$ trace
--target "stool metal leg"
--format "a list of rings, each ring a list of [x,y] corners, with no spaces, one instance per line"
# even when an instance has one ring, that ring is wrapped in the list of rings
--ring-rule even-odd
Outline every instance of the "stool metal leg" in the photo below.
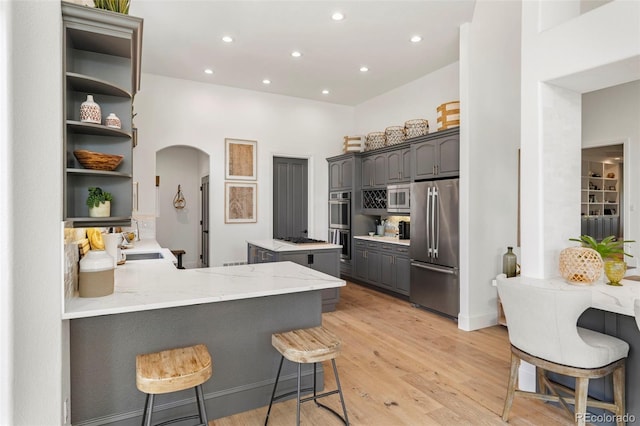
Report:
[[[147,394],[144,411],[142,422],[142,426],[151,426],[152,422],[152,415],[154,400],[154,394]]]
[[[301,395],[301,368],[302,364],[301,363],[297,363],[297,404],[296,425],[299,426],[300,424],[300,415]],[[315,393],[315,388],[314,391]]]
[[[198,407],[200,423],[206,426],[208,425],[208,421],[206,411],[204,397],[202,388],[201,384],[196,387],[196,396]]]
[[[342,391],[338,373],[336,365],[335,359],[331,359],[336,382],[344,414],[344,421],[346,426],[350,425],[349,424],[345,401]]]
[[[267,426],[269,418],[270,413],[274,399],[282,367],[283,366],[284,356],[281,356],[281,358],[278,370],[272,393],[269,406],[265,420],[265,426]]]

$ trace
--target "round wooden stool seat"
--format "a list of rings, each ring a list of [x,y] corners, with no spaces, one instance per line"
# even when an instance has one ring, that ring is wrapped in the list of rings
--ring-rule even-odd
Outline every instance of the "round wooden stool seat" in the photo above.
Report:
[[[272,345],[277,350],[287,359],[293,362],[300,363],[311,363],[320,362],[336,358],[340,354],[341,341],[338,337],[323,327],[313,327],[315,328],[301,329],[280,333],[272,334]]]
[[[340,354],[341,340],[327,329],[320,326],[306,329],[298,329],[285,332],[272,334],[272,346],[281,354],[281,358],[265,420],[265,426],[267,426],[272,406],[275,401],[296,394],[297,404],[296,425],[300,425],[300,406],[302,402],[314,401],[316,405],[329,411],[342,420],[346,426],[349,425],[348,416],[336,365],[335,358]],[[284,358],[297,364],[297,390],[276,396],[276,392],[283,365]],[[319,394],[317,393],[316,372],[317,364],[331,359],[337,389]],[[301,382],[302,377],[301,364],[313,363],[313,382],[311,387],[302,389]],[[318,402],[319,399],[336,394],[339,395],[343,413],[342,415],[331,408]],[[302,399],[302,392],[309,392],[313,395]]]
[[[192,346],[172,349],[154,353],[136,355],[136,385],[139,390],[148,394],[160,394],[178,391],[199,386],[212,376],[212,364],[211,357],[206,346],[202,344]]]

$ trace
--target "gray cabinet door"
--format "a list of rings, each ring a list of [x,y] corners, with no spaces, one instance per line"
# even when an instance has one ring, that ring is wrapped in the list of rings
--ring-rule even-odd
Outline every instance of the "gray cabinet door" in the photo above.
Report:
[[[438,145],[438,158],[437,173],[438,177],[454,177],[459,175],[459,136],[455,135],[437,141]]]
[[[403,163],[402,150],[398,150],[387,153],[387,183],[394,183],[402,181]]]
[[[351,158],[333,161],[329,163],[329,187],[330,191],[335,190],[351,189],[353,185],[353,174],[354,160],[353,157]]]
[[[366,282],[368,279],[368,265],[366,255],[366,248],[364,244],[356,243],[355,251],[354,255],[355,269],[355,274],[356,278]]]
[[[362,188],[369,188],[373,186],[374,172],[375,165],[372,157],[363,157],[361,164],[362,164],[361,169],[362,170],[361,175],[361,179]]]
[[[337,190],[342,188],[341,173],[341,162],[333,162],[329,164],[329,187],[330,191],[333,190]]]
[[[342,189],[351,189],[353,185],[353,175],[354,159],[350,158],[345,160],[341,161],[340,165],[342,184]]]
[[[394,257],[393,253],[387,252],[381,252],[379,256],[380,256],[380,277],[379,284],[384,287],[391,289],[395,287],[396,278],[395,276],[396,274],[394,262]]]
[[[380,284],[380,252],[374,251],[368,247],[366,252],[367,264],[367,273],[369,282],[375,284]]]
[[[413,163],[415,172],[414,173],[414,179],[426,179],[436,177],[436,145],[431,141],[424,142],[419,143],[412,146],[414,162]]]
[[[373,186],[378,187],[386,187],[387,183],[387,154],[385,153],[374,156]]]
[[[399,293],[406,295],[409,295],[410,281],[410,260],[408,254],[396,254],[395,261],[396,279],[395,286],[395,290]]]
[[[412,169],[411,164],[412,156],[410,148],[406,148],[401,151],[402,165],[402,180],[407,182],[411,180],[412,176]]]

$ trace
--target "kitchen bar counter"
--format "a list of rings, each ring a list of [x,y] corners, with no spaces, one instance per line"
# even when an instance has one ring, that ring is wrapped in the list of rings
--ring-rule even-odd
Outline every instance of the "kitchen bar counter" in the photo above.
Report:
[[[345,281],[301,266],[291,262],[270,263],[196,269],[177,270],[168,259],[129,261],[115,269],[115,291],[111,295],[95,298],[86,298],[74,297],[66,301],[63,319],[70,319],[174,307],[251,298],[326,289],[345,286]]]
[[[406,246],[410,246],[410,240],[402,240],[396,237],[382,236],[377,236],[354,236],[354,239],[358,239],[370,241],[389,243],[401,245]]]
[[[591,285],[575,285],[569,284],[561,278],[538,279],[523,277],[506,278],[505,274],[499,274],[497,280],[513,280],[524,285],[531,285],[570,291],[587,288],[591,291],[592,297],[591,308],[586,310],[577,321],[579,326],[617,337],[627,342],[630,346],[629,355],[626,362],[626,413],[635,418],[640,419],[640,332],[636,324],[634,312],[634,299],[640,299],[640,282],[629,279],[622,279],[623,286],[610,286],[605,284],[602,277],[598,282]],[[609,377],[590,381],[589,388],[589,395],[598,399],[611,401],[613,397]],[[529,378],[528,383],[531,387],[535,387],[535,373],[527,366],[522,365],[520,372]],[[556,375],[554,380],[573,388],[573,382],[565,377]],[[602,426],[610,423],[594,423]]]
[[[177,270],[169,259],[128,261],[115,270],[115,294],[97,298],[73,298],[67,301],[64,318],[69,319],[71,411],[71,423],[76,426],[106,424],[121,426],[140,424],[145,397],[135,386],[135,358],[137,354],[202,343],[208,347],[214,366],[213,377],[203,385],[207,412],[211,420],[267,405],[280,358],[279,353],[271,346],[271,335],[276,332],[322,325],[322,290],[344,287],[343,280],[288,261],[284,262],[184,270]],[[192,409],[192,391],[183,391],[162,396],[154,422],[161,422]],[[295,366],[288,365],[283,368],[280,387],[285,391],[295,389]],[[312,367],[303,365],[304,380],[311,380]],[[318,368],[318,387],[323,387],[323,369]]]

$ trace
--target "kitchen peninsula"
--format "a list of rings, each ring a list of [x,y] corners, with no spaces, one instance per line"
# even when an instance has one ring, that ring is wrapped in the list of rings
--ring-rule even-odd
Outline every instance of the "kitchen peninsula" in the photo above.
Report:
[[[343,246],[301,237],[285,240],[276,239],[256,240],[247,241],[247,263],[252,264],[287,261],[293,262],[335,277],[340,277],[340,254]],[[339,299],[339,288],[329,288],[322,291],[322,312],[334,311]]]
[[[267,405],[280,356],[271,346],[271,334],[278,331],[321,325],[321,290],[344,287],[345,281],[290,262],[180,270],[176,269],[170,259],[127,261],[115,270],[115,294],[98,298],[72,298],[66,301],[62,318],[70,320],[71,421],[74,425],[111,423],[124,425],[139,424],[144,404],[144,394],[138,391],[135,384],[135,358],[136,354],[201,343],[206,344],[212,356],[214,368],[212,378],[203,385],[208,413],[211,419]],[[160,421],[186,408],[192,395],[186,391],[164,396],[158,400],[160,410],[156,420]],[[292,367],[284,373],[284,386],[294,389],[295,377]]]

